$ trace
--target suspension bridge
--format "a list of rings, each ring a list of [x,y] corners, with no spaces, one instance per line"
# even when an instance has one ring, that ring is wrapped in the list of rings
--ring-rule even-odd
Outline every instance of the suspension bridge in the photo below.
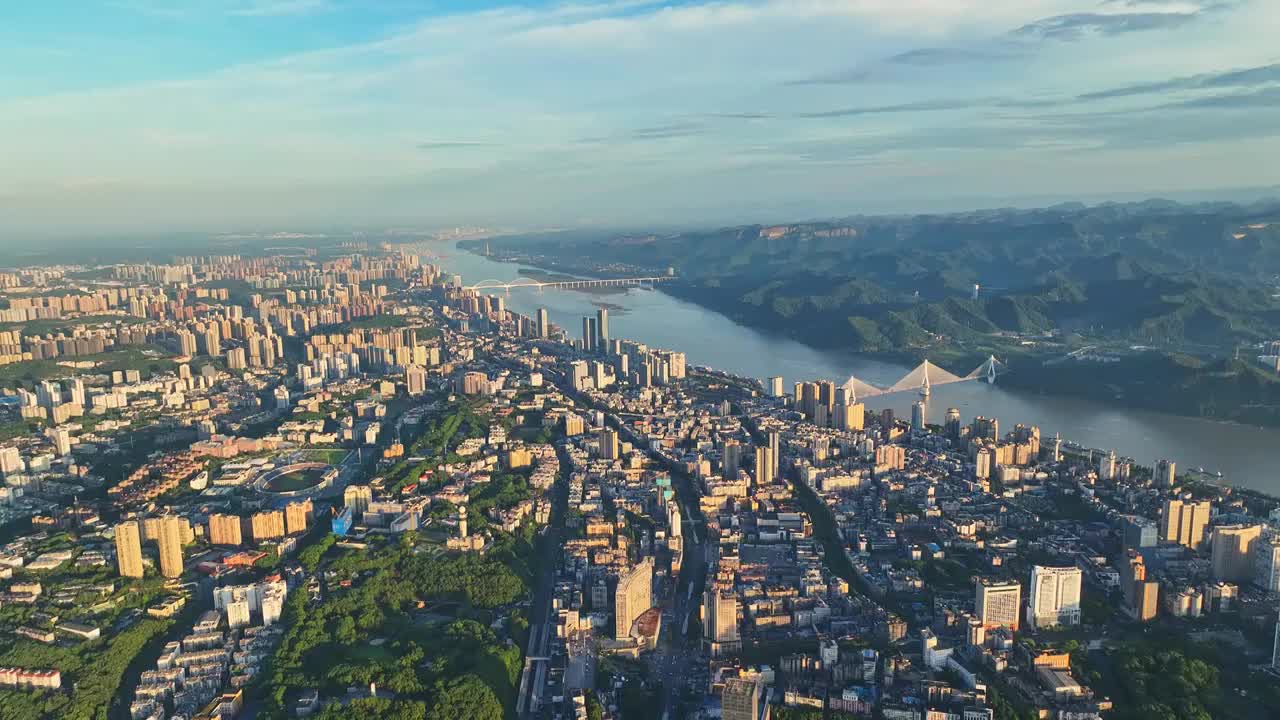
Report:
[[[550,281],[540,281],[530,278],[524,278],[510,281],[496,280],[485,280],[474,285],[466,286],[467,290],[477,291],[490,290],[503,290],[509,293],[512,289],[531,288],[540,292],[546,289],[580,289],[610,287],[649,286],[674,279],[671,275],[650,277],[595,279],[574,279]]]
[[[893,393],[909,391],[917,391],[923,396],[929,396],[932,387],[963,382],[984,380],[993,385],[999,375],[1007,372],[1007,366],[992,355],[990,358],[965,376],[958,376],[925,360],[910,372],[892,385],[882,388],[871,384],[852,376],[841,386],[857,398],[864,398]]]

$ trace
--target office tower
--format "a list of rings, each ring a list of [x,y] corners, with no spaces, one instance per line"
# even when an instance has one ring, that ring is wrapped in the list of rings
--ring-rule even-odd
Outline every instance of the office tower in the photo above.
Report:
[[[536,334],[538,338],[545,339],[550,337],[550,327],[548,315],[548,311],[544,308],[539,308],[536,312]]]
[[[1176,463],[1172,461],[1163,459],[1158,461],[1155,467],[1153,480],[1155,485],[1162,487],[1172,487],[1176,482]]]
[[[291,535],[305,532],[310,522],[314,506],[309,498],[301,501],[289,503],[285,509],[285,533]]]
[[[1034,566],[1032,571],[1027,619],[1030,626],[1035,629],[1060,625],[1076,625],[1080,623],[1081,611],[1081,593],[1082,571],[1077,567],[1054,567]]]
[[[406,368],[406,384],[408,394],[415,397],[425,394],[427,387],[427,376],[426,369],[420,365],[412,364]]]
[[[772,451],[766,446],[760,446],[755,449],[755,481],[758,486],[766,486],[772,484],[774,479],[774,471],[775,463],[772,455]]]
[[[771,376],[766,380],[766,385],[770,396],[775,397],[783,397],[785,394],[783,379],[781,376]]]
[[[596,349],[602,352],[607,352],[609,348],[609,320],[608,311],[605,307],[597,309],[596,326]]]
[[[767,433],[768,445],[773,463],[773,473],[776,478],[780,472],[780,432],[777,430],[771,430]]]
[[[131,520],[118,523],[114,529],[118,572],[123,577],[141,578],[144,574],[141,552],[141,529],[136,521]]]
[[[357,518],[362,517],[367,510],[372,500],[372,490],[370,486],[366,485],[351,485],[344,490],[343,497],[343,501],[344,507],[350,510]]]
[[[1210,500],[1194,502],[1170,499],[1164,505],[1161,528],[1161,539],[1167,542],[1172,542],[1192,548],[1196,548],[1203,544],[1211,509]]]
[[[725,681],[725,685],[722,694],[722,709],[721,716],[722,720],[758,720],[760,693],[759,683],[756,679],[736,678],[730,678]]]
[[[223,545],[238,546],[242,544],[242,528],[241,518],[234,515],[214,514],[209,517],[208,525],[209,531],[209,543],[216,545]]]
[[[1002,581],[989,578],[979,578],[976,584],[975,607],[978,617],[986,628],[1005,627],[1017,632],[1019,626],[1021,595],[1021,585],[1015,581]]]
[[[258,543],[264,540],[282,537],[285,535],[285,527],[284,514],[279,510],[256,512],[250,519],[251,534],[253,542]]]
[[[724,440],[721,445],[722,457],[722,474],[727,479],[731,479],[736,478],[741,465],[741,459],[742,449],[740,444],[735,440]]]
[[[1134,517],[1126,517],[1123,523],[1123,544],[1125,549],[1134,549],[1138,550],[1156,546],[1158,542],[1158,529],[1156,525],[1144,518]]]
[[[912,410],[911,427],[913,431],[919,432],[924,430],[926,418],[926,413],[927,405],[922,401],[915,401],[912,406]]]
[[[615,460],[619,459],[620,453],[619,449],[618,434],[614,431],[607,428],[602,428],[598,433],[598,447],[600,458],[607,460]]]
[[[740,646],[740,638],[738,622],[738,602],[736,596],[731,590],[712,586],[704,592],[702,612],[702,621],[705,645],[714,658],[724,653],[736,651]]]
[[[952,407],[946,411],[944,426],[945,433],[951,438],[956,439],[960,438],[961,418],[959,409]]]
[[[1249,581],[1253,575],[1252,552],[1261,535],[1261,525],[1232,525],[1213,527],[1211,545],[1212,571],[1216,579],[1231,582]]]
[[[182,518],[174,515],[166,515],[161,518],[157,540],[158,542],[161,574],[167,578],[178,578],[182,573],[183,568],[182,545]]]
[[[639,616],[652,607],[652,584],[654,563],[652,557],[647,557],[619,579],[615,593],[615,639],[624,640],[630,637],[632,625]]]
[[[598,348],[597,341],[597,334],[596,319],[591,317],[583,317],[582,349],[587,352],[593,352]]]
[[[1280,535],[1273,530],[1266,530],[1254,545],[1253,556],[1253,582],[1256,587],[1269,594],[1280,594]]]

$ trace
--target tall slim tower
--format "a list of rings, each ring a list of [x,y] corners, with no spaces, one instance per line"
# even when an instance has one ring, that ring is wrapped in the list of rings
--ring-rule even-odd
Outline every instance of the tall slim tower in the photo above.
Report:
[[[539,308],[536,313],[536,329],[537,337],[543,339],[550,338],[548,311],[544,308]]]
[[[774,469],[776,464],[773,458],[773,454],[769,447],[761,445],[755,448],[755,479],[757,486],[766,486],[772,484],[774,480]]]
[[[776,478],[780,471],[780,432],[777,430],[772,430],[768,432],[768,445],[773,463],[773,473]]]
[[[600,308],[597,310],[596,327],[597,334],[596,341],[596,348],[603,351],[608,349],[608,343],[610,338],[609,331],[609,317],[607,308]]]
[[[141,578],[144,574],[141,552],[141,530],[137,521],[130,520],[119,523],[115,527],[115,541],[117,556],[118,573],[123,577]]]

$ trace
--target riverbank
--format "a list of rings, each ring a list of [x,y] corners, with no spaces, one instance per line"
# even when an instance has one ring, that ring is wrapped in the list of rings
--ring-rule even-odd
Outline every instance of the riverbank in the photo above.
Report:
[[[900,349],[866,349],[856,341],[860,336],[848,318],[836,312],[807,312],[799,317],[783,318],[714,287],[676,281],[662,284],[658,290],[674,298],[706,308],[734,322],[794,340],[816,350],[853,353],[872,360],[911,367],[926,358],[958,375],[964,375],[995,354],[1009,370],[1000,380],[1001,386],[1033,395],[1085,399],[1116,407],[1135,408],[1171,415],[1264,428],[1280,428],[1280,377],[1245,361],[1204,359],[1164,350],[1136,351],[1094,359],[1063,359],[1076,346],[1058,346],[1045,342],[1024,346],[1019,338],[992,337],[982,342],[925,342]],[[545,256],[498,253],[488,260],[535,267],[553,277],[570,272],[579,277],[587,273],[580,267],[566,267]],[[459,248],[475,253],[475,249],[461,242]]]

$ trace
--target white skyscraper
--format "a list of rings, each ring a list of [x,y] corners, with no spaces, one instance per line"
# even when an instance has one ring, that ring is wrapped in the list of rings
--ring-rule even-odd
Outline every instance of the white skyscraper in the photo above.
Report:
[[[1082,571],[1076,567],[1053,567],[1035,566],[1032,571],[1027,618],[1028,623],[1032,628],[1037,629],[1059,625],[1079,625],[1081,614],[1081,593]]]

